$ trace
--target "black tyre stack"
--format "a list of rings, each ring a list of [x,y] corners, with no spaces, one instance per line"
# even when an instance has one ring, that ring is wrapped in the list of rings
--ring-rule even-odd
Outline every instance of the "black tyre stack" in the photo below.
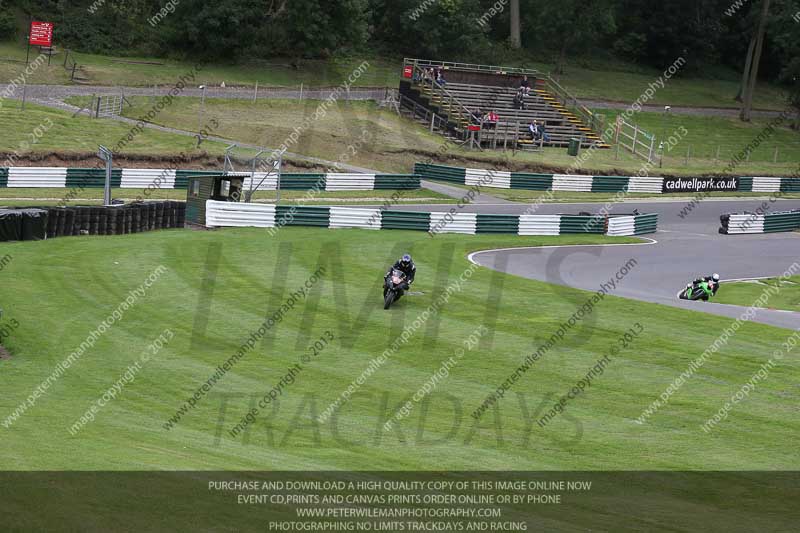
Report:
[[[184,227],[186,208],[185,202],[167,201],[158,202],[136,203],[123,206],[103,207],[91,206],[47,207],[46,237],[51,238],[62,236],[95,235],[117,235],[144,232],[160,229]]]

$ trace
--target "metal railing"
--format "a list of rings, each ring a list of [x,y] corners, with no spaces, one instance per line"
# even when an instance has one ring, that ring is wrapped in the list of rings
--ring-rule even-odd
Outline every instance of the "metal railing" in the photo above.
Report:
[[[440,131],[448,131],[448,121],[443,117],[438,115],[424,106],[404,95],[400,95],[400,105],[411,112],[413,118],[417,118],[417,117],[430,124],[429,128],[431,132],[433,132],[438,129]]]
[[[535,69],[529,69],[514,67],[507,67],[492,65],[487,65],[468,63],[437,61],[425,59],[413,58],[404,58],[404,65],[411,65],[429,67],[439,67],[446,70],[449,69],[498,74],[519,74],[537,76],[537,77],[543,74]]]
[[[615,142],[620,146],[630,151],[634,154],[652,163],[655,156],[655,136],[643,130],[636,125],[628,123],[620,116],[617,120],[616,125]]]
[[[433,103],[438,99],[442,109],[446,109],[449,118],[458,126],[463,130],[472,120],[472,114],[467,107],[463,105],[460,101],[441,84],[432,79],[426,79],[424,69],[418,65],[414,65],[412,76],[412,82],[421,87],[423,92],[430,91],[431,103]]]

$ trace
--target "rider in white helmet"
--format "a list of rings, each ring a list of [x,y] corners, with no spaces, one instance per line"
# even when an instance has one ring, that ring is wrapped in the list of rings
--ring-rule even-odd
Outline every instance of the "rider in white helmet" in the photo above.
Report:
[[[695,280],[693,284],[697,284],[703,281],[708,282],[714,296],[719,288],[720,281],[720,277],[718,273],[714,273],[710,276],[701,277]]]

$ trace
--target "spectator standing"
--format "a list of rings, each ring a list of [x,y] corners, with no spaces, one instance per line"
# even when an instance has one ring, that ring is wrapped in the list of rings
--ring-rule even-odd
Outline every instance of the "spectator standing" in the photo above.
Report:
[[[488,129],[495,129],[499,121],[499,116],[493,108],[485,117],[485,124]]]
[[[481,121],[482,116],[482,112],[479,108],[475,108],[472,112],[470,117],[471,123],[475,125],[479,125]]]
[[[530,83],[529,83],[527,75],[524,75],[522,80],[520,83],[520,90],[523,92],[525,96],[529,95],[530,91]]]
[[[514,108],[523,110],[526,108],[525,103],[525,93],[521,87],[517,92],[514,97]]]

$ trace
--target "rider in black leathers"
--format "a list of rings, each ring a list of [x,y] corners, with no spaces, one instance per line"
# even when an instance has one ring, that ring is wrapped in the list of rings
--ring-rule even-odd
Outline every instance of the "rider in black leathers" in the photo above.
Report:
[[[410,255],[405,253],[401,258],[394,263],[385,276],[384,295],[385,296],[387,290],[388,280],[390,277],[393,270],[398,270],[402,272],[406,275],[406,283],[400,288],[407,291],[414,280],[416,272],[416,267]]]

